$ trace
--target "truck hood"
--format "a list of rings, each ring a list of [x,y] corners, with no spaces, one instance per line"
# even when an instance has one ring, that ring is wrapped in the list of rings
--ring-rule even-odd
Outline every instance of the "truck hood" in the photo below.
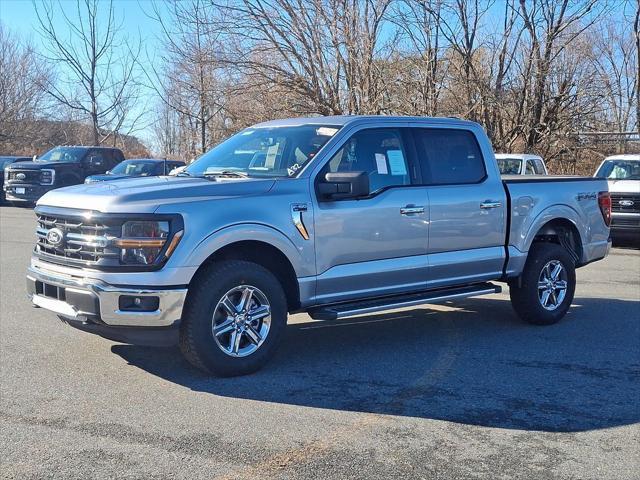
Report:
[[[54,162],[38,161],[39,162],[28,161],[23,162],[15,162],[9,165],[7,168],[10,169],[14,168],[24,170],[37,170],[45,168],[67,167],[78,164],[75,162],[62,162],[58,161]]]
[[[69,208],[79,208],[107,213],[153,213],[161,205],[175,204],[206,200],[214,198],[227,198],[265,194],[273,187],[275,179],[220,179],[214,180],[184,177],[134,177],[129,179],[122,179],[115,182],[103,182],[77,185],[58,189],[48,192],[37,202],[37,206],[47,206]]]
[[[609,191],[612,193],[633,193],[640,194],[640,180],[608,180]]]

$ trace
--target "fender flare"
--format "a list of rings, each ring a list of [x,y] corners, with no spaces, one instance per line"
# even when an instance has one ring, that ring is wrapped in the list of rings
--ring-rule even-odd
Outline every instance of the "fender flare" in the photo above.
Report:
[[[518,242],[515,246],[522,252],[528,252],[536,236],[543,226],[554,220],[560,220],[569,221],[576,229],[582,243],[587,236],[588,226],[580,216],[576,210],[566,205],[557,204],[548,207],[540,213],[529,222],[525,222],[522,226],[527,228],[525,238],[520,238]]]
[[[298,277],[306,275],[303,256],[301,252],[287,235],[272,227],[257,223],[244,223],[224,227],[213,232],[196,245],[185,261],[185,265],[194,266],[200,266],[214,253],[224,247],[231,244],[244,241],[258,241],[268,244],[282,252],[288,259]]]

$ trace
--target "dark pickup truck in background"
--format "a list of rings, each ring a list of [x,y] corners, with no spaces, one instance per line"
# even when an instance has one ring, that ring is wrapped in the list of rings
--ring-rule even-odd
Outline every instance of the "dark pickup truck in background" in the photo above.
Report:
[[[18,162],[23,162],[32,160],[32,157],[22,156],[0,156],[0,203],[4,203],[5,199],[3,185],[4,187],[4,171],[6,167],[13,163]]]
[[[87,176],[104,173],[125,159],[121,149],[104,147],[70,146],[57,146],[32,162],[22,162],[11,164],[5,169],[5,179],[3,188],[7,200],[13,203],[33,203],[48,191],[61,187],[78,184],[82,184]]]

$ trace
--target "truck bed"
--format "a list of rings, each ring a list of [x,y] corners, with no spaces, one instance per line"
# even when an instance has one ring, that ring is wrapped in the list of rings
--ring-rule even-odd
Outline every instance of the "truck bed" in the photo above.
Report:
[[[501,177],[506,193],[509,212],[506,243],[508,259],[507,273],[520,271],[523,266],[518,262],[523,262],[534,235],[546,224],[557,219],[568,222],[577,232],[581,241],[580,256],[577,260],[578,265],[585,264],[606,255],[609,234],[609,230],[604,223],[598,202],[598,193],[608,191],[607,181],[601,178],[574,176],[515,175]]]
[[[595,182],[602,181],[602,178],[580,176],[562,175],[503,175],[502,177],[503,183],[511,184],[518,183],[555,183],[560,182],[591,181]]]

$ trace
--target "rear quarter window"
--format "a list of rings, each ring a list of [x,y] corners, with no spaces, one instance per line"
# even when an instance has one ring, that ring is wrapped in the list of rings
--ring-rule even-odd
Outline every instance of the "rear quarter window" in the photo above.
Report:
[[[454,129],[418,128],[413,130],[424,184],[436,185],[457,184],[471,184],[481,182],[486,176],[485,162],[474,134],[470,130]]]

